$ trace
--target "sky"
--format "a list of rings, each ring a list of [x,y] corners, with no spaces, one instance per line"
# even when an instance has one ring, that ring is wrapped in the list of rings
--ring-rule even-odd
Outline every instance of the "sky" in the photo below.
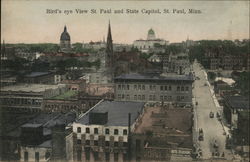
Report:
[[[249,39],[249,1],[171,1],[102,1],[50,0],[1,0],[1,41],[8,43],[58,43],[65,24],[71,37],[71,43],[82,42],[99,41],[106,37],[108,29],[108,23],[110,19],[113,39],[114,43],[124,43],[131,44],[134,40],[141,39],[146,39],[148,30],[151,28],[155,31],[157,38],[161,38],[173,42],[181,42],[188,38],[194,40],[208,39],[212,40],[223,39]],[[114,10],[120,10],[133,9],[140,11],[136,14],[115,14]],[[76,9],[88,10],[95,9],[98,13],[77,14]],[[152,9],[161,11],[161,14],[148,14],[142,13],[142,9],[148,10]],[[100,9],[112,9],[112,14],[100,14]],[[194,9],[199,10],[203,13],[197,14],[188,14],[188,9]],[[63,13],[51,14],[47,14],[47,9],[59,10]],[[181,14],[173,13],[174,9],[179,10],[185,9],[186,14]],[[72,13],[67,15],[63,12],[66,10],[72,10]],[[169,10],[169,14],[163,13],[164,9]]]

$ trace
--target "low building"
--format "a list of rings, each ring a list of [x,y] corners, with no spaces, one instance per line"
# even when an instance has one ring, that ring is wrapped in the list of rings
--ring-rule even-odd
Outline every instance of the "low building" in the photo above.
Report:
[[[62,83],[67,85],[69,89],[69,90],[76,91],[77,91],[81,92],[86,90],[86,80],[82,79],[77,79],[79,80],[63,80]]]
[[[185,69],[190,71],[190,64],[189,60],[188,55],[187,53],[179,53],[177,54],[171,54],[169,55],[169,59],[167,63],[167,65],[163,64],[163,66],[168,66],[167,67],[167,72],[169,73],[173,73],[184,74]]]
[[[0,102],[1,108],[3,108],[7,110],[8,111],[17,111],[15,112],[22,111],[37,112],[42,110],[42,107],[43,99],[48,98],[59,95],[62,93],[66,92],[68,90],[66,85],[64,84],[53,85],[35,84],[19,84],[17,85],[7,86],[1,88],[0,98]]]
[[[75,121],[76,116],[73,112],[65,114],[59,113],[51,113],[47,114],[45,113],[41,114],[30,121],[21,126],[21,132],[20,137],[21,141],[20,152],[20,161],[22,162],[29,161],[33,161],[37,162],[39,161],[44,162],[56,160],[66,160],[66,148],[69,142],[65,140],[68,135],[73,131],[65,126],[72,123]]]
[[[164,75],[156,74],[125,74],[120,76],[119,76],[114,79],[115,85],[115,100],[120,101],[139,101],[144,102],[146,101],[150,103],[162,103],[160,102],[169,103],[175,103],[183,106],[188,104],[192,106],[192,84],[194,79],[192,74],[186,75],[178,75],[168,74]]]
[[[145,112],[141,119],[141,122],[138,124],[133,132],[131,139],[132,151],[132,157],[134,160],[149,161],[179,161],[177,160],[173,160],[179,158],[187,160],[192,161],[191,155],[192,153],[193,143],[192,128],[193,126],[192,112],[190,108],[184,109],[176,108],[171,105],[160,107],[146,107]]]
[[[73,159],[69,159],[67,160],[82,161],[90,161],[94,160],[99,161],[122,161],[128,158],[128,138],[130,131],[134,129],[140,117],[143,113],[144,107],[144,103],[140,102],[134,102],[112,101],[101,101],[92,108],[87,112],[80,117],[73,125]]]
[[[239,115],[240,112],[248,112],[249,114],[249,99],[247,97],[241,96],[225,96],[224,99],[224,103],[223,112],[228,123],[231,124],[231,130],[239,128],[237,127]]]
[[[50,72],[31,72],[31,73],[26,75],[22,77],[21,82],[25,83],[38,84],[52,84],[56,83],[54,81],[54,74]]]

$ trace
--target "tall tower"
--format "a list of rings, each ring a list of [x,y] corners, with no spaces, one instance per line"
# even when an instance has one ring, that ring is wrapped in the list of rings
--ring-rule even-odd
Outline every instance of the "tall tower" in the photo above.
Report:
[[[114,61],[113,48],[113,43],[111,31],[110,21],[109,20],[108,31],[107,37],[106,52],[106,57],[107,55],[106,60],[106,67],[111,68],[113,68]]]
[[[67,32],[67,28],[65,25],[64,30],[61,35],[60,38],[60,48],[62,52],[68,52],[70,49],[71,48],[70,37],[69,33]]]

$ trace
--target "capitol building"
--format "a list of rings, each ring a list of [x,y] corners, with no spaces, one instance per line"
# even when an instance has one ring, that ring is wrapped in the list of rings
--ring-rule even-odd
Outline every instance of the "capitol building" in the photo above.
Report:
[[[155,44],[163,45],[167,45],[168,43],[168,41],[158,38],[156,38],[154,30],[151,27],[151,30],[150,28],[148,32],[147,39],[145,40],[141,39],[137,40],[134,41],[133,46],[142,52],[146,52],[146,53],[150,51],[151,48],[152,50],[155,46]]]

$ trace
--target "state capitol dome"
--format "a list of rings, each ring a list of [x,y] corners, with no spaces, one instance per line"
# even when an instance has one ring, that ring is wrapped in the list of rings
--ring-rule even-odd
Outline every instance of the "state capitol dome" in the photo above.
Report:
[[[148,33],[147,40],[151,40],[156,39],[155,33],[153,29],[151,29],[153,28],[149,29]]]
[[[64,30],[61,35],[60,40],[65,40],[70,41],[70,36],[68,32],[67,33],[67,29],[65,25]]]

